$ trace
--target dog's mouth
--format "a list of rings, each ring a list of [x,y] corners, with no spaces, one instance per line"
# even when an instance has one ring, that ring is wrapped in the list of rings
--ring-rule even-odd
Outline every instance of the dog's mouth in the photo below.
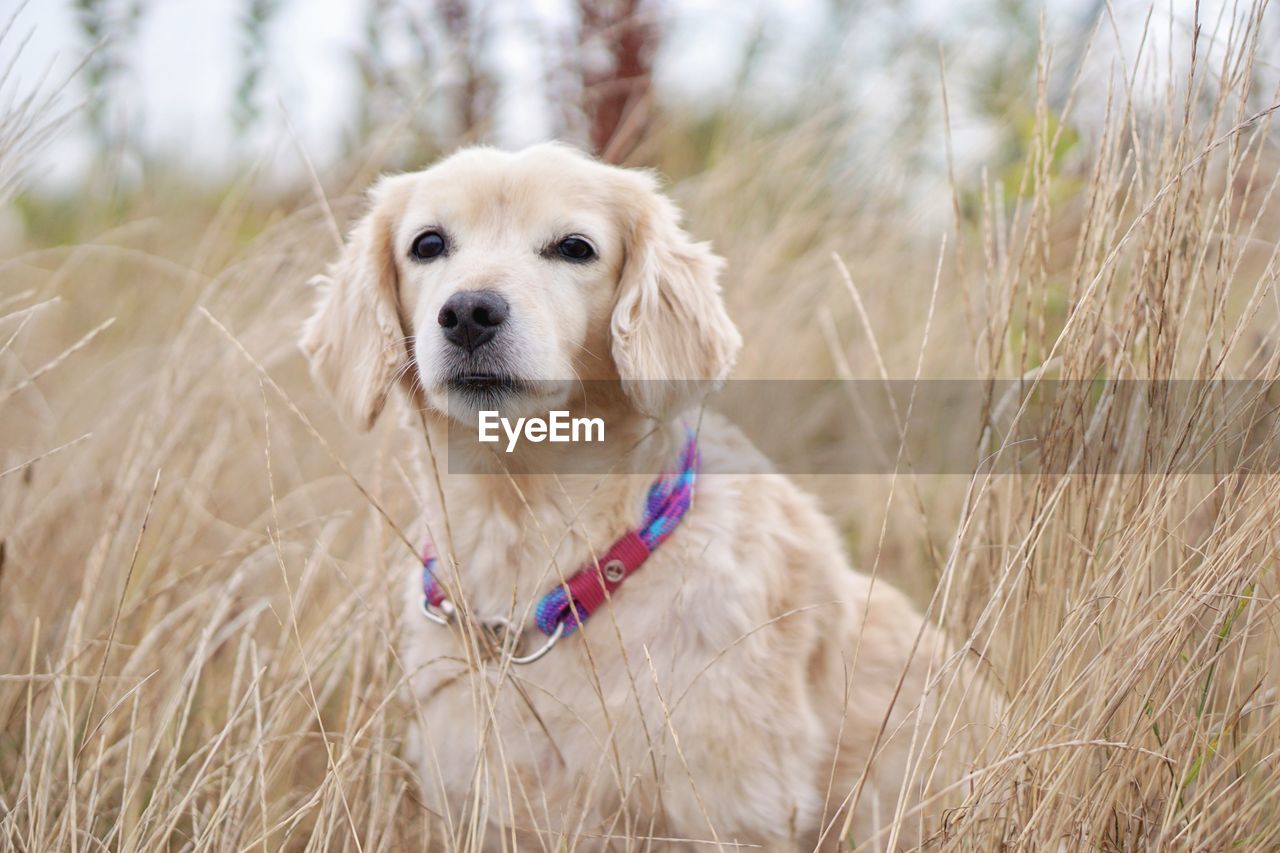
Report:
[[[449,378],[445,383],[450,391],[474,394],[516,394],[524,392],[527,386],[526,382],[510,375],[482,372],[472,372],[459,374]]]
[[[460,403],[464,409],[481,408],[499,408],[501,403],[526,395],[530,390],[529,383],[510,374],[486,372],[460,372],[447,378],[445,384],[451,402]]]

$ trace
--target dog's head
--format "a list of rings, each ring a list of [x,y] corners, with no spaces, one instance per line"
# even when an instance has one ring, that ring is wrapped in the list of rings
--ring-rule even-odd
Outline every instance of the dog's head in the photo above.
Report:
[[[370,192],[370,209],[352,231],[341,258],[321,278],[321,303],[304,327],[301,343],[315,377],[360,428],[372,427],[395,381],[416,374],[426,406],[444,413],[460,396],[495,405],[547,407],[549,390],[587,379],[619,379],[632,407],[646,416],[661,418],[688,401],[689,380],[719,380],[728,375],[741,341],[723,306],[717,283],[721,260],[682,231],[679,213],[648,173],[607,166],[562,145],[546,144],[512,154],[483,148],[465,149],[422,172],[385,177]]]

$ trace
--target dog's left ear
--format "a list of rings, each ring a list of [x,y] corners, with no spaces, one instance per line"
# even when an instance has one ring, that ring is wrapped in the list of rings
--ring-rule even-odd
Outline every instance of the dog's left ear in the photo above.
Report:
[[[691,404],[729,374],[741,345],[741,336],[726,312],[717,281],[723,262],[706,244],[693,241],[681,226],[677,207],[658,191],[654,179],[645,173],[631,172],[620,175],[628,218],[623,265],[610,325],[612,356],[625,392],[639,411],[660,420]]]
[[[394,210],[388,187],[395,178],[382,178],[370,193],[370,209],[351,231],[340,259],[330,265],[328,272],[313,279],[319,289],[319,305],[303,327],[299,344],[310,363],[312,378],[332,396],[347,420],[361,430],[370,429],[382,411],[398,368],[407,360],[405,333],[401,325],[398,306],[398,278],[392,244]]]

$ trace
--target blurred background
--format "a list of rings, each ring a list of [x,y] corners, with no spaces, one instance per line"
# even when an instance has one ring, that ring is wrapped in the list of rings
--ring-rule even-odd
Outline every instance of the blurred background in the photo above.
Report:
[[[462,143],[481,141],[513,148],[550,138],[568,139],[613,161],[658,164],[677,178],[705,169],[734,128],[775,129],[807,122],[840,129],[839,162],[859,177],[860,192],[905,215],[936,223],[951,207],[948,170],[962,186],[975,186],[981,170],[1015,169],[1027,153],[1041,42],[1056,59],[1047,105],[1060,111],[1074,79],[1086,88],[1060,152],[1067,157],[1079,134],[1098,130],[1104,107],[1089,96],[1141,49],[1153,60],[1134,98],[1159,104],[1168,75],[1185,76],[1193,28],[1228,16],[1229,0],[1149,4],[1127,0],[1051,0],[1043,4],[1004,0],[803,0],[789,3],[644,0],[325,0],[167,0],[7,0],[0,66],[10,69],[0,92],[11,101],[35,95],[77,113],[56,136],[30,140],[24,164],[35,189],[2,232],[12,246],[26,236],[57,237],[39,209],[90,184],[95,192],[76,203],[119,205],[157,179],[206,192],[249,170],[261,189],[288,190],[314,170],[326,179],[348,178],[372,160],[387,168],[415,168]]]

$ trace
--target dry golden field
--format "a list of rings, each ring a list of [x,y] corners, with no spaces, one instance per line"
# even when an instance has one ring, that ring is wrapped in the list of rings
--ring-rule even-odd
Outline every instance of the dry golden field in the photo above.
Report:
[[[421,437],[389,417],[368,437],[349,433],[312,386],[294,341],[312,299],[306,281],[334,256],[368,182],[384,165],[375,151],[289,196],[264,198],[251,175],[217,193],[156,184],[122,212],[86,201],[49,211],[64,238],[15,248],[0,259],[0,845],[17,850],[254,849],[414,849],[463,837],[421,807],[399,749],[409,714],[397,695],[405,674],[395,651],[405,575],[417,565],[398,532],[413,525],[421,492],[414,475]],[[654,129],[631,159],[668,172],[691,229],[727,257],[726,294],[746,341],[738,378],[1242,379],[1280,376],[1280,165],[1273,91],[1251,90],[1258,29],[1248,23],[1224,33],[1162,101],[1135,103],[1136,68],[1104,91],[1078,86],[1057,116],[1031,86],[1027,143],[1018,170],[954,186],[953,217],[935,226],[869,202],[839,155],[843,128],[826,117],[782,128],[721,127],[708,149],[691,152],[676,120]],[[966,805],[930,843],[943,849],[1276,849],[1280,844],[1280,576],[1280,475],[1225,466],[1213,473],[1189,473],[1184,455],[1214,444],[1168,438],[1212,435],[1217,407],[1148,398],[1147,430],[1130,430],[1124,411],[1084,420],[1065,398],[1039,453],[1059,461],[1039,476],[913,475],[906,459],[897,474],[805,478],[840,525],[857,567],[906,587],[958,643],[970,641],[1007,707],[987,750],[964,769]],[[1061,473],[1082,444],[1116,439],[1144,460],[1143,474]],[[0,186],[16,193],[16,156],[40,129],[12,113],[0,140]],[[1083,99],[1106,115],[1098,132],[1061,155],[1065,122]],[[789,441],[817,440],[799,411]]]

